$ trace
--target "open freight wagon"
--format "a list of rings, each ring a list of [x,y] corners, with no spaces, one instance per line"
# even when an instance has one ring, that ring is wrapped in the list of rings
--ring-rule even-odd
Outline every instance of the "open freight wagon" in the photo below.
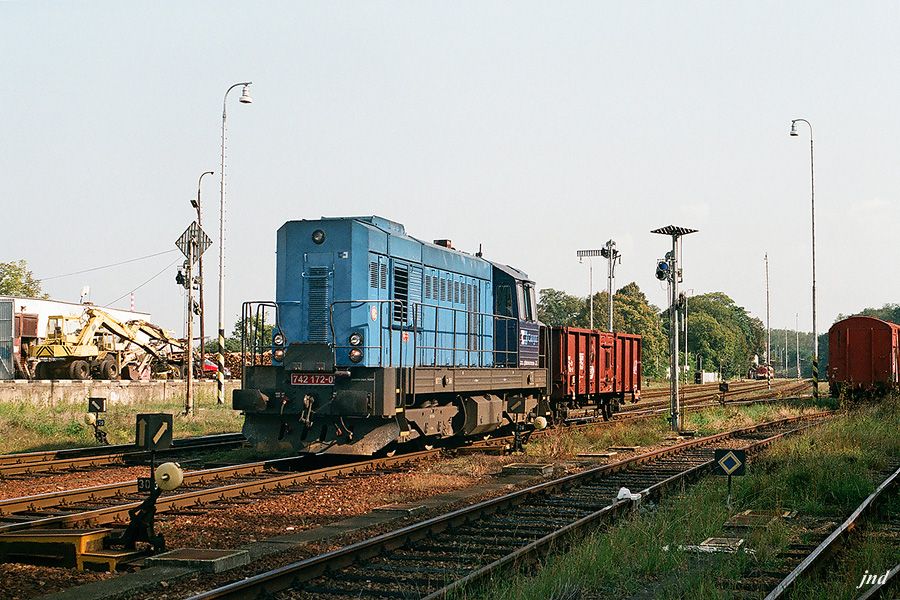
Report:
[[[565,417],[568,421],[591,417],[598,406],[607,418],[618,403],[628,399],[633,402],[639,400],[641,387],[641,336],[636,334],[616,333],[573,327],[551,327],[549,331],[549,352],[545,352],[550,363],[551,397],[557,404],[566,407]]]

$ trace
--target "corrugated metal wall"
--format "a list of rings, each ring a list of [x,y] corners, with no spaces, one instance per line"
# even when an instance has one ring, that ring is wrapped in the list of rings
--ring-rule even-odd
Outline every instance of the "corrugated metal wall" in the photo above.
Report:
[[[0,379],[14,379],[13,350],[13,316],[14,304],[12,300],[0,300]]]

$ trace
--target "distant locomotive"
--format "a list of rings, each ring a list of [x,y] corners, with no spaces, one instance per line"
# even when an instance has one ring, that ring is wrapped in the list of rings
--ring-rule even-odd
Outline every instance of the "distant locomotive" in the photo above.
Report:
[[[836,396],[842,393],[855,393],[878,394],[897,389],[900,379],[900,325],[865,316],[854,316],[835,323],[829,330],[828,380],[831,394]]]
[[[609,415],[611,406],[626,398],[640,398],[641,336],[568,328],[549,328],[538,323],[535,285],[522,271],[453,249],[448,239],[429,244],[407,235],[402,225],[377,216],[288,221],[277,232],[276,302],[245,302],[242,388],[233,392],[233,407],[245,413],[244,434],[257,445],[289,445],[299,450],[369,455],[414,440],[424,445],[451,436],[482,436],[517,423],[540,428],[555,420],[580,420]],[[275,323],[270,335],[265,323]]]

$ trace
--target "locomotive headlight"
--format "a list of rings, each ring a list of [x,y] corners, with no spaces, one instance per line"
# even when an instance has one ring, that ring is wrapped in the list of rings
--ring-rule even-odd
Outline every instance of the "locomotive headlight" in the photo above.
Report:
[[[326,238],[325,233],[322,229],[318,229],[313,232],[311,237],[313,242],[318,245],[322,244]]]
[[[274,350],[273,355],[274,360],[281,362],[283,361],[285,352],[283,348],[278,348]]]
[[[353,332],[349,337],[349,344],[352,346],[357,346],[361,345],[362,341],[362,335],[358,332]]]
[[[285,339],[284,335],[280,332],[279,332],[274,335],[273,340],[273,344],[276,346],[284,346],[285,340]]]
[[[352,362],[357,363],[361,361],[363,357],[363,351],[357,348],[354,348],[349,351],[349,357]]]

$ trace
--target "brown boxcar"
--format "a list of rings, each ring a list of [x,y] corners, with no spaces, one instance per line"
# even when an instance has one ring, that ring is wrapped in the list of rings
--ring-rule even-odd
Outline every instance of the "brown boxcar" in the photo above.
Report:
[[[832,394],[836,395],[845,390],[859,392],[884,392],[898,386],[898,377],[900,370],[900,326],[871,317],[861,316],[854,316],[835,323],[829,331],[828,379]]]
[[[633,401],[640,397],[641,359],[641,335],[615,333],[572,327],[551,327],[549,331],[550,349],[548,356],[550,363],[551,399],[559,408],[560,403],[565,405],[566,418],[586,418],[594,415],[598,408],[603,408],[604,417],[609,415],[609,407],[613,400],[623,400],[627,397]]]

